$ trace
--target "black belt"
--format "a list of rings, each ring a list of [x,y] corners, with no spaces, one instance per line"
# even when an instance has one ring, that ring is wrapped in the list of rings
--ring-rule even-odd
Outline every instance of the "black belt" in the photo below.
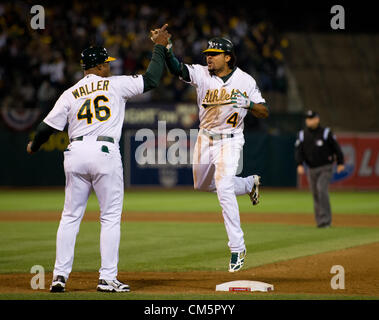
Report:
[[[99,141],[104,141],[112,143],[114,143],[114,139],[112,137],[104,136],[98,136],[96,140]],[[79,137],[72,138],[71,137],[70,142],[77,141],[83,141],[83,136],[79,136]]]
[[[202,132],[212,140],[219,140],[227,138],[233,138],[234,136],[234,134],[211,134],[203,130]]]

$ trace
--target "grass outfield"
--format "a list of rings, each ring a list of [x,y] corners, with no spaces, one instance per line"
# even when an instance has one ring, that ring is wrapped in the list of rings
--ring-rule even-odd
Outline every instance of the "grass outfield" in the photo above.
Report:
[[[148,192],[138,191],[126,191],[124,201],[124,210],[129,211],[170,212],[220,212],[220,207],[215,194],[190,190],[186,191],[152,191]],[[261,203],[257,207],[252,207],[248,196],[241,196],[237,198],[239,203],[240,212],[275,213],[313,213],[313,204],[311,194],[306,191],[284,191],[271,189],[266,191],[262,188],[261,195]],[[16,191],[11,191],[3,190],[0,194],[0,211],[62,211],[64,200],[64,189],[50,191],[42,190],[32,191],[28,190]],[[379,214],[379,197],[377,191],[357,192],[335,192],[330,192],[332,208],[334,214]],[[88,202],[87,210],[92,211],[98,210],[98,205],[96,197],[92,192]]]
[[[227,239],[223,224],[219,223],[135,222],[122,223],[119,270],[130,271],[164,271],[225,270],[228,256]],[[309,226],[274,225],[260,224],[244,224],[243,228],[246,235],[245,242],[250,251],[244,264],[248,268],[289,259],[371,243],[379,240],[378,228],[358,228],[342,227],[322,230]],[[46,271],[52,271],[55,257],[55,240],[58,223],[52,222],[2,222],[0,226],[0,246],[2,254],[0,258],[0,273],[29,272],[32,265],[43,265]],[[83,222],[77,239],[75,259],[73,271],[98,271],[100,261],[99,248],[99,222]]]

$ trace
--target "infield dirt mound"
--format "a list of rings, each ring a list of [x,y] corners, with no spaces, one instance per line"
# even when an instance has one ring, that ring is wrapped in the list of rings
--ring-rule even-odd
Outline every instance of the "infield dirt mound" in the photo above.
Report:
[[[325,294],[350,295],[379,296],[379,243],[367,245],[279,262],[244,270],[234,274],[217,271],[169,272],[119,272],[119,279],[129,284],[134,293],[169,294],[185,293],[190,294],[210,294],[215,293],[215,286],[221,283],[234,280],[250,280],[267,282],[274,285],[274,292],[265,294]],[[31,293],[36,292],[29,287],[32,274],[0,274],[0,293]],[[67,284],[67,292],[95,292],[97,283],[98,272],[73,272]],[[340,265],[344,267],[345,273],[345,290],[332,290],[331,285],[331,280],[334,275],[330,273],[332,265]],[[52,275],[47,272],[46,277],[46,293],[48,290]]]

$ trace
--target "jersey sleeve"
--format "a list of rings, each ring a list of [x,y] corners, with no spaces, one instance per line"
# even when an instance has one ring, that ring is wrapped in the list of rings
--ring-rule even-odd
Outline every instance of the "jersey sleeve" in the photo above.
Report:
[[[267,101],[262,97],[261,92],[257,85],[255,80],[251,78],[252,83],[249,95],[249,99],[253,102],[257,104],[261,103],[265,103]]]
[[[66,97],[65,93],[63,93],[56,102],[53,108],[45,118],[43,121],[44,122],[51,127],[60,131],[63,131],[66,125],[70,106],[67,98]]]
[[[186,81],[185,79],[181,78],[180,79],[185,82],[190,84],[195,87],[198,87],[204,77],[203,75],[204,71],[204,66],[196,64],[186,64],[183,66],[187,67],[190,79],[190,81]]]
[[[116,90],[120,93],[122,97],[126,100],[135,96],[142,94],[144,90],[144,85],[143,76],[141,75],[135,75],[131,76],[118,76],[114,77],[116,81]]]

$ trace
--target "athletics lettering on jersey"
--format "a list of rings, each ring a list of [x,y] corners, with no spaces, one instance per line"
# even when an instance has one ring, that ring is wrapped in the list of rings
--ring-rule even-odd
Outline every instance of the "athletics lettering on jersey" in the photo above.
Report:
[[[91,82],[90,84],[86,84],[83,86],[81,86],[73,91],[72,92],[73,95],[75,99],[76,99],[83,96],[88,95],[94,92],[99,91],[108,91],[109,80],[101,80],[96,82],[98,83],[96,85],[95,82]]]
[[[227,93],[227,90],[224,88],[220,90],[220,94],[218,89],[208,89],[202,101],[202,106],[205,108],[212,106],[218,106],[227,105],[231,103],[230,100],[233,96],[239,90],[235,89],[231,89],[233,90],[229,93]],[[246,96],[246,91],[244,93]]]
[[[190,84],[196,88],[197,96],[197,102],[199,109],[199,118],[200,122],[199,127],[210,131],[213,133],[234,133],[232,134],[242,133],[244,128],[244,118],[249,110],[242,108],[236,109],[236,106],[232,104],[230,100],[233,94],[238,90],[255,103],[265,103],[265,99],[263,98],[253,77],[237,67],[228,80],[224,81],[220,78],[210,73],[208,67],[196,64],[190,65],[186,64],[190,77],[190,81],[182,80]]]

